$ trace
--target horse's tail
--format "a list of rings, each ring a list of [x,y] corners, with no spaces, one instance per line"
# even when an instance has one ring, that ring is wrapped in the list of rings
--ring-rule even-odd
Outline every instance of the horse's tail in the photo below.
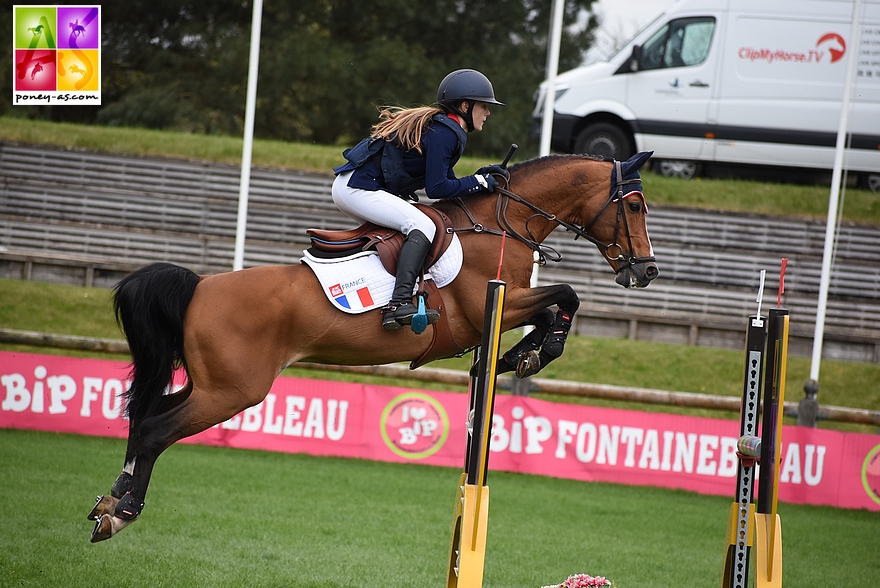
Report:
[[[167,263],[154,263],[138,270],[122,279],[114,288],[113,302],[117,321],[127,338],[132,358],[132,384],[125,394],[127,411],[132,429],[137,430],[145,419],[157,413],[162,395],[171,383],[175,366],[184,365],[183,332],[184,315],[200,280],[198,275],[188,269]]]

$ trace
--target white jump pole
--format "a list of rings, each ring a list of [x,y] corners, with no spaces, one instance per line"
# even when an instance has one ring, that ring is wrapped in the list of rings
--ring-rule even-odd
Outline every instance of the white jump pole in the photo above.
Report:
[[[261,30],[262,0],[254,0],[252,20],[245,120],[237,221],[233,266],[233,270],[237,271],[243,269],[243,263],[247,217],[249,184],[251,170],[254,122],[258,72]]]

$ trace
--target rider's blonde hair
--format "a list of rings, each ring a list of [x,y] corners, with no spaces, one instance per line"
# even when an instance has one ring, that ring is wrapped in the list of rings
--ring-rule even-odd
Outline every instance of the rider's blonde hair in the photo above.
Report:
[[[396,138],[399,144],[406,150],[414,149],[422,154],[421,138],[426,126],[435,115],[444,111],[436,106],[427,106],[408,108],[385,106],[380,110],[379,121],[372,128],[371,135],[389,141]]]

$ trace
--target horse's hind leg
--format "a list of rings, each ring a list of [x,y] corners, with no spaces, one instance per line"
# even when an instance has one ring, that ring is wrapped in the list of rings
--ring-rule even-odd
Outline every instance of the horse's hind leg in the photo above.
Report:
[[[97,496],[95,505],[88,515],[89,520],[98,521],[92,533],[92,542],[98,541],[108,538],[120,530],[124,526],[117,523],[115,530],[111,524],[113,515],[120,500],[135,487],[133,475],[140,441],[140,435],[130,428],[123,469],[111,487],[109,495],[101,495]],[[188,382],[181,390],[173,394],[163,396],[160,407],[160,415],[180,405],[188,398],[192,391],[192,385]],[[103,519],[104,515],[108,517]]]
[[[88,520],[97,520],[101,515],[113,513],[119,500],[134,487],[132,474],[134,469],[135,457],[139,442],[139,438],[134,429],[130,429],[128,439],[123,469],[111,487],[110,494],[97,496],[95,505],[88,516]],[[176,393],[162,396],[159,412],[163,413],[179,405],[187,399],[192,391],[191,382],[187,382],[185,386]]]
[[[144,501],[154,465],[160,454],[178,440],[198,433],[233,416],[250,405],[243,399],[247,396],[240,394],[240,388],[236,387],[224,395],[217,393],[209,399],[205,393],[199,394],[196,389],[182,401],[159,415],[146,418],[140,427],[140,431],[133,454],[126,457],[126,467],[132,469],[129,479],[123,471],[113,488],[117,491],[128,488],[115,504],[112,511],[98,516],[90,541],[96,542],[108,539],[139,518],[144,506]],[[268,392],[269,385],[264,390]]]

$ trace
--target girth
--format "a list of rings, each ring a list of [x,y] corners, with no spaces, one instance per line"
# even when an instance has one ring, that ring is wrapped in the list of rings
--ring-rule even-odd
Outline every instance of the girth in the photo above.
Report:
[[[307,229],[313,251],[322,253],[326,256],[341,256],[371,249],[376,249],[385,268],[391,275],[396,275],[397,258],[404,241],[404,235],[399,231],[367,222],[354,229],[338,230]],[[449,218],[441,211],[428,205],[414,204],[417,208],[431,219],[435,226],[435,237],[425,259],[424,267],[428,268],[436,262],[448,248],[452,240],[453,232],[446,230],[452,226]]]

